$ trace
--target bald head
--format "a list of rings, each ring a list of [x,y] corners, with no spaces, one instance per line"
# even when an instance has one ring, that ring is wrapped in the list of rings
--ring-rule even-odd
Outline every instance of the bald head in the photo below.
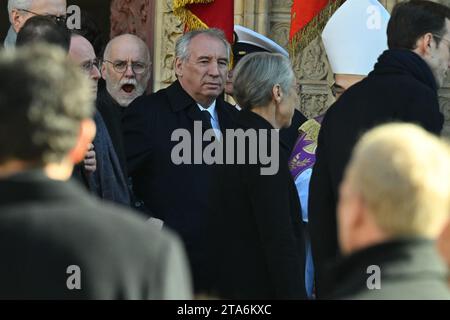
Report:
[[[126,107],[135,99],[144,93],[147,87],[150,76],[150,68],[151,66],[149,50],[145,42],[135,35],[129,34],[124,34],[114,38],[108,43],[104,53],[104,58],[102,68],[102,76],[106,82],[107,91],[120,106]]]
[[[69,58],[82,68],[83,72],[92,80],[92,89],[95,94],[97,90],[98,81],[100,77],[100,73],[98,68],[98,64],[94,49],[91,43],[87,39],[82,36],[78,35],[72,35],[71,40],[69,52]]]
[[[135,35],[129,34],[124,34],[116,37],[109,41],[105,49],[104,54],[104,59],[110,60],[112,57],[112,55],[122,54],[122,52],[129,53],[134,51],[138,51],[138,53],[146,63],[150,63],[150,54],[147,46],[145,42],[140,38]]]

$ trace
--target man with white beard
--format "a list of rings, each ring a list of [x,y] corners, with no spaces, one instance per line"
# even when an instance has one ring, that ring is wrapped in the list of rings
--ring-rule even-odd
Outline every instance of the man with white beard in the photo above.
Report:
[[[145,93],[150,76],[151,66],[149,49],[143,40],[136,36],[131,34],[123,34],[112,39],[107,45],[104,52],[103,61],[101,69],[102,77],[106,82],[106,90],[99,93],[97,107],[104,119],[123,170],[127,173],[121,126],[121,122],[122,114],[132,101]]]

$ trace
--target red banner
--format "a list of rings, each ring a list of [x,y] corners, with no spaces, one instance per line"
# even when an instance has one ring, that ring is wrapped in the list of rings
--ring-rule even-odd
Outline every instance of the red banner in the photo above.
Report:
[[[315,18],[329,3],[334,0],[294,0],[291,9],[291,19],[290,36],[290,40]]]
[[[229,42],[232,43],[233,39],[234,21],[234,0],[174,0],[174,13],[185,23],[188,30],[192,30],[202,28],[218,28],[223,30]]]

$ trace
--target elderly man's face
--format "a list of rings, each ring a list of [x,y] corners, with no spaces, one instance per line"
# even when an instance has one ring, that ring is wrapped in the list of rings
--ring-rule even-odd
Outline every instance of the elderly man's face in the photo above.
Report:
[[[193,38],[189,46],[189,56],[186,60],[176,59],[176,72],[181,85],[186,92],[197,102],[206,108],[223,92],[228,70],[228,57],[226,48],[223,42],[220,40],[204,34],[200,34]]]
[[[98,85],[98,81],[100,77],[100,72],[98,68],[98,63],[93,46],[91,44],[87,39],[81,36],[72,36],[69,52],[69,56],[71,60],[75,63],[80,66],[83,71],[92,81],[92,91],[96,96]]]
[[[126,108],[132,101],[143,94],[146,89],[150,75],[150,63],[148,50],[144,42],[133,36],[122,36],[112,41],[108,56],[104,56],[104,61],[102,67],[102,76],[105,80],[107,89],[110,94],[119,105]]]
[[[15,9],[12,14],[13,26],[17,33],[22,27],[28,19],[36,15],[52,16],[59,17],[66,17],[66,6],[67,8],[66,0],[33,0],[30,8],[26,11],[16,9],[23,9],[19,8]]]

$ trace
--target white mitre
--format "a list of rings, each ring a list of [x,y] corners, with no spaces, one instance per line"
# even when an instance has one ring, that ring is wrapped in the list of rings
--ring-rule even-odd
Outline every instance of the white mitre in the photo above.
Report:
[[[366,75],[373,70],[374,65],[381,53],[387,49],[387,27],[390,16],[387,10],[376,0],[347,0],[333,15],[329,20],[323,31],[322,38],[324,45],[332,70],[336,74]]]

